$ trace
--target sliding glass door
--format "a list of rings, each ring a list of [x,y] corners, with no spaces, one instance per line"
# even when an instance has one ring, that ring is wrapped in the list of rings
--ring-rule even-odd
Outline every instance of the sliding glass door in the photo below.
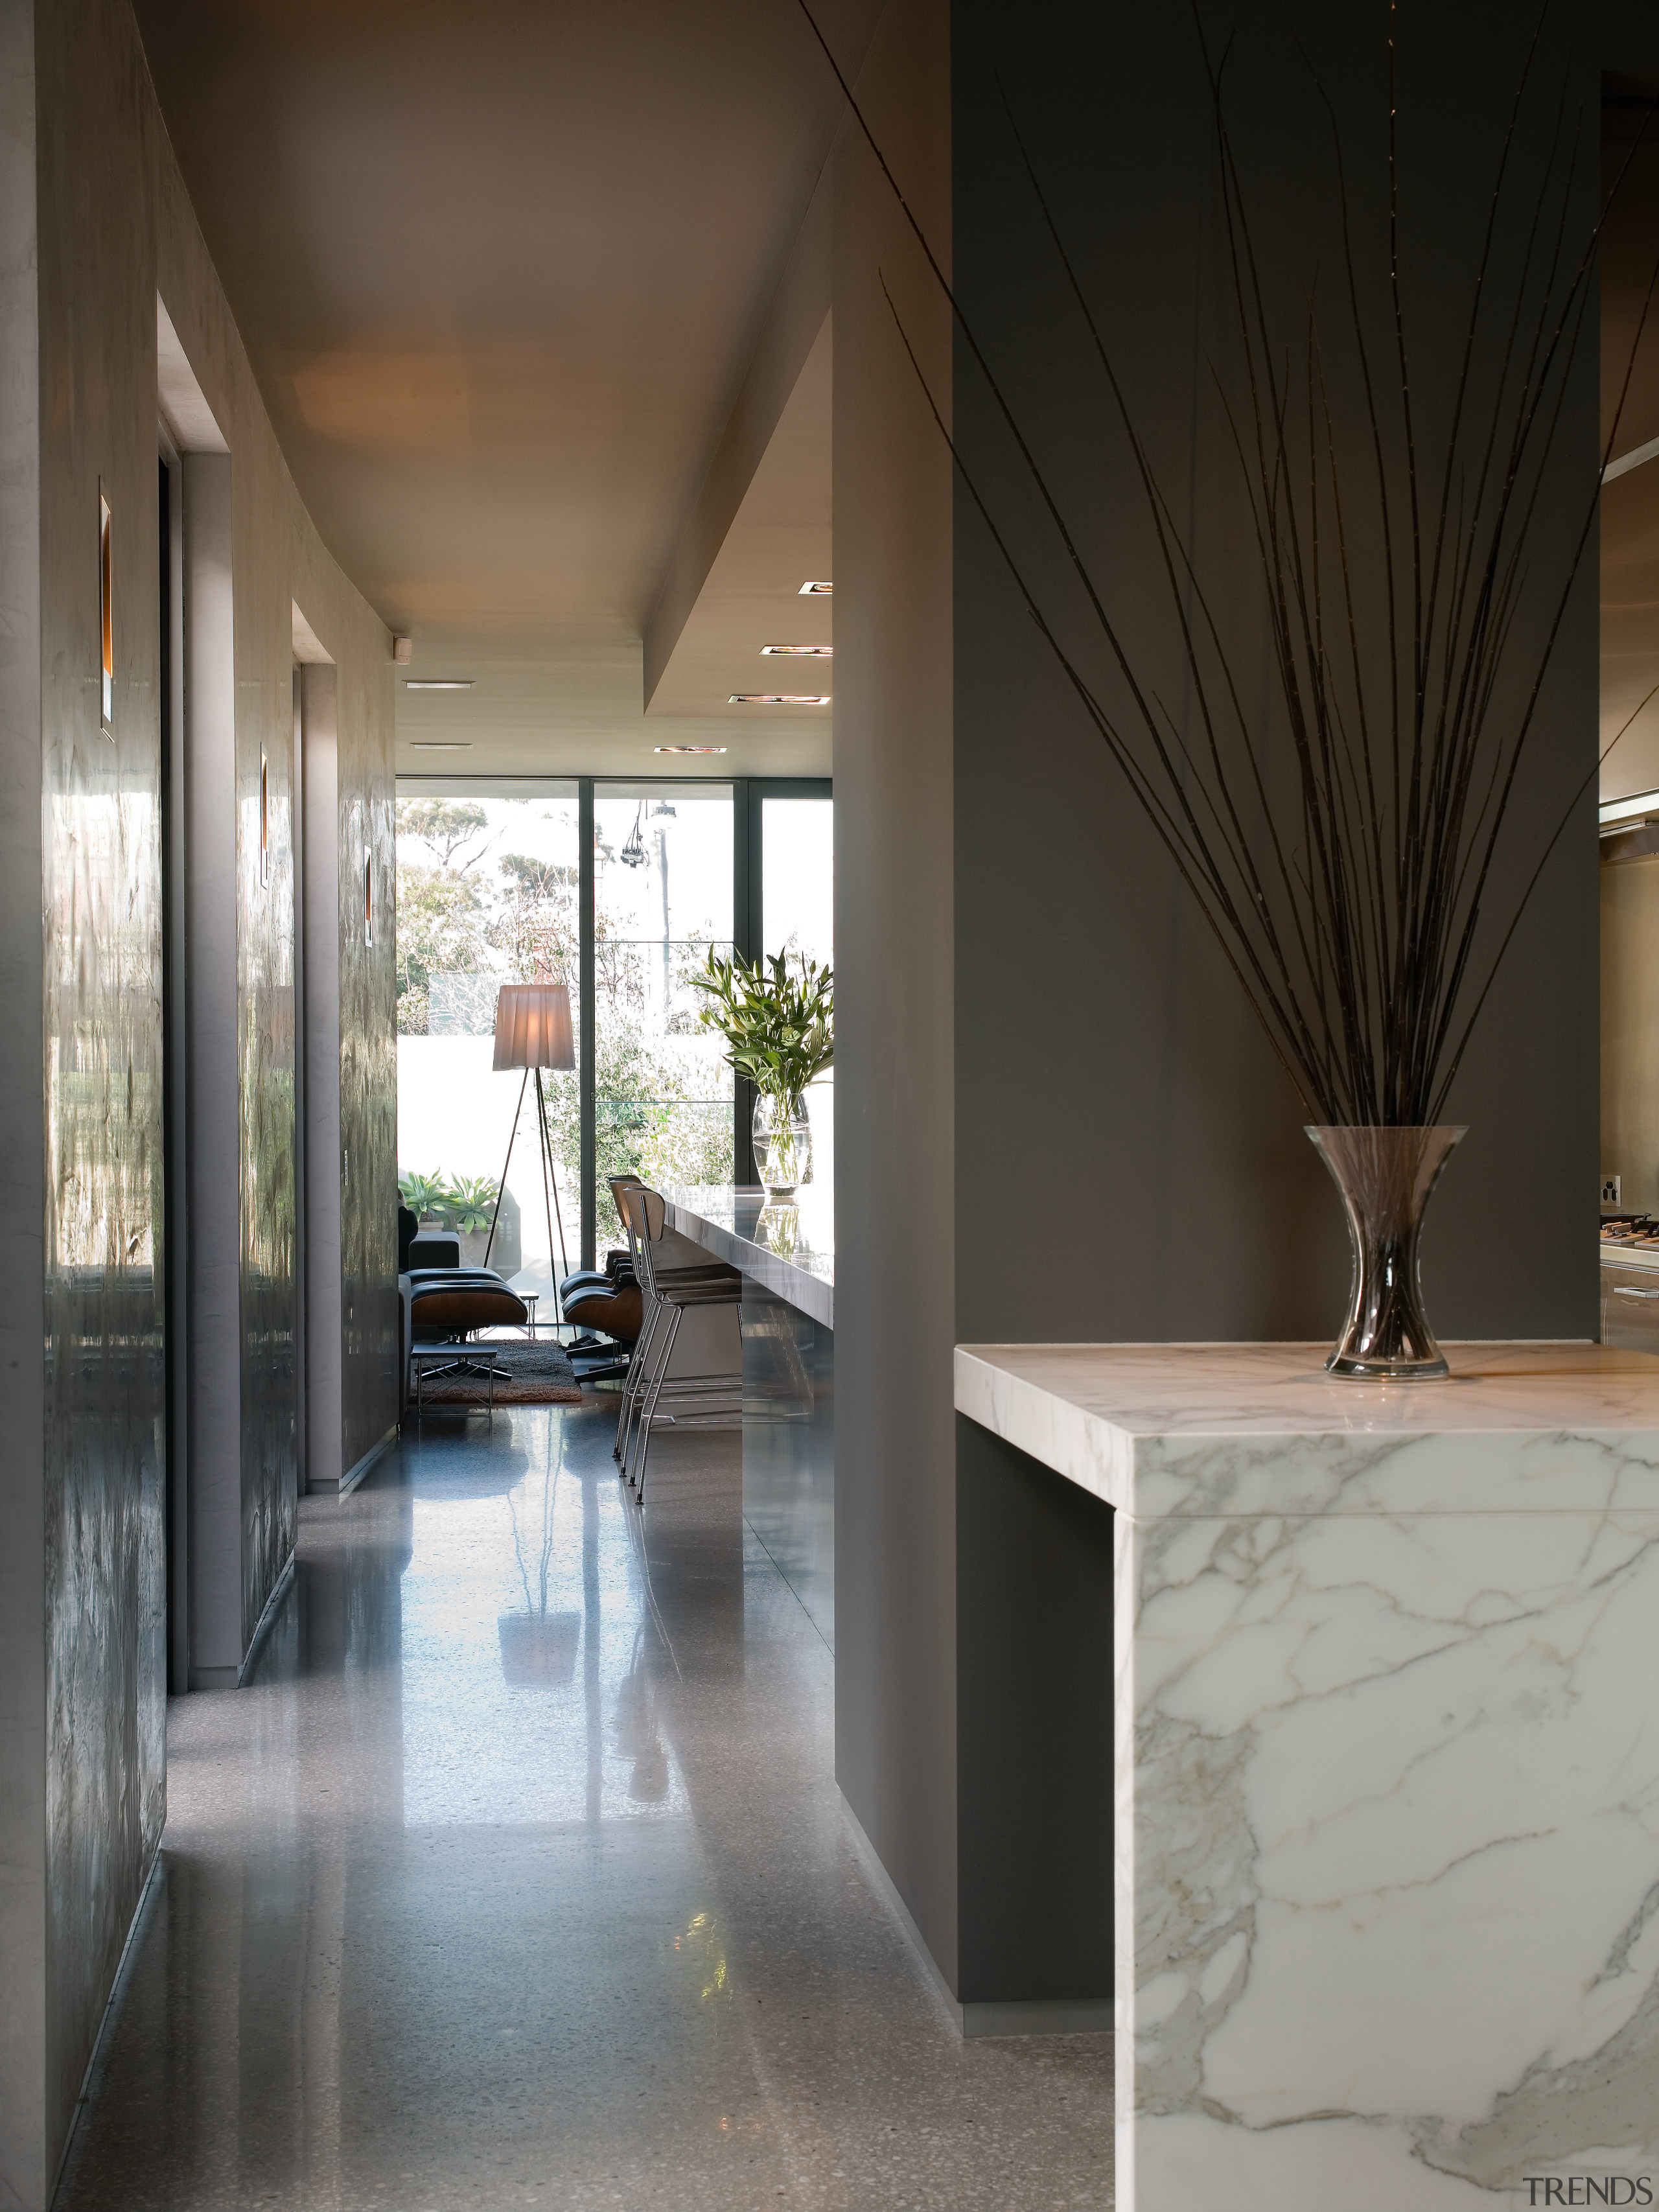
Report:
[[[592,1207],[603,1238],[619,1234],[607,1178],[633,1171],[654,1185],[725,1182],[730,1177],[733,1143],[733,1085],[719,1038],[697,1023],[702,999],[690,981],[714,948],[729,954],[733,939],[732,794],[730,786],[597,783],[593,800],[594,1124]]]
[[[769,783],[757,786],[750,804],[758,803],[760,878],[759,951],[769,956],[779,952],[833,966],[833,804],[827,787]],[[832,1185],[834,1178],[834,1066],[809,1086],[806,1102],[813,1133],[811,1181]],[[756,1171],[745,1164],[745,1181]]]
[[[493,1071],[495,996],[502,982],[553,980],[570,986],[574,1035],[581,1036],[579,792],[574,783],[500,791],[481,786],[436,789],[423,781],[420,791],[401,791],[397,807],[397,936],[399,1182],[404,1200],[425,1222],[459,1233],[466,1261],[483,1263],[543,1290],[579,1259],[581,1199],[577,1177],[582,1084],[580,1068],[543,1074],[556,1177],[544,1177],[535,1119],[535,1085],[521,1070]]]
[[[747,1098],[733,1081],[718,1036],[701,1028],[693,978],[712,948],[832,957],[830,805],[828,783],[477,779],[400,779],[398,810],[398,1160],[404,1196],[426,1218],[458,1231],[466,1258],[482,1260],[498,1188],[502,1194],[490,1265],[544,1290],[568,1265],[589,1264],[622,1240],[607,1178],[630,1170],[657,1184],[750,1182]],[[547,1190],[534,1118],[534,1078],[493,1069],[495,997],[503,981],[563,981],[570,990],[576,1066],[543,1074],[555,1185]],[[833,1086],[828,1077],[811,1091],[816,1180],[828,1181],[833,1156]]]

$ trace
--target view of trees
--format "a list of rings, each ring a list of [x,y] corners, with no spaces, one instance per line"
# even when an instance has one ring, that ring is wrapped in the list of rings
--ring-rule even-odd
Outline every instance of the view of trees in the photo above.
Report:
[[[576,1014],[580,951],[579,868],[504,848],[511,830],[501,823],[505,803],[428,797],[398,802],[397,1024],[399,1035],[428,1035],[434,975],[484,975],[494,982],[547,979],[568,983]],[[729,1073],[714,1066],[689,983],[714,940],[713,925],[670,948],[617,939],[599,900],[596,921],[596,1212],[601,1249],[613,1231],[609,1176],[635,1171],[653,1182],[729,1181],[732,1137]],[[545,1075],[550,1136],[562,1174],[574,1178],[580,1169],[580,1091],[576,1073]],[[595,853],[600,872],[617,857],[601,840]]]

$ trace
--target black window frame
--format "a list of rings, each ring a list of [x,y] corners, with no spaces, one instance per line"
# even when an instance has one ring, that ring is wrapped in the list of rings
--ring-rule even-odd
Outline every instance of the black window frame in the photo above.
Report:
[[[578,802],[579,883],[579,1063],[580,1265],[586,1269],[596,1266],[599,1230],[593,1182],[597,1160],[594,831],[596,793],[611,786],[685,786],[700,782],[731,791],[732,808],[732,921],[734,945],[747,961],[759,957],[763,948],[763,803],[768,798],[834,799],[832,777],[628,776],[613,772],[601,775],[470,775],[463,769],[450,776],[424,769],[398,775],[397,786],[430,791],[449,787],[485,789],[493,783],[511,787],[514,796],[538,784],[567,793],[574,783]],[[733,1182],[753,1182],[752,1137],[753,1085],[734,1078]]]

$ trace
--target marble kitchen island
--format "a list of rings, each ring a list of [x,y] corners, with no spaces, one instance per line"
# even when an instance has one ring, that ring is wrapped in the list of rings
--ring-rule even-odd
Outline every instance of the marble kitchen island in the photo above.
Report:
[[[963,1346],[955,1354],[958,1412],[1115,1509],[1117,2202],[1123,2212],[1432,2212],[1544,2202],[1644,2203],[1607,2179],[1648,2177],[1659,2203],[1659,1359],[1588,1344],[1449,1346],[1449,1382],[1363,1386],[1325,1377],[1322,1346]],[[1546,2196],[1545,2179],[1593,2175],[1596,2190]]]
[[[664,1194],[669,1228],[743,1273],[745,1281],[739,1315],[743,1371],[743,1493],[744,1518],[832,1650],[834,1646],[834,1204],[828,1185],[807,1184],[795,1206],[767,1205],[760,1190],[729,1186],[674,1187]]]

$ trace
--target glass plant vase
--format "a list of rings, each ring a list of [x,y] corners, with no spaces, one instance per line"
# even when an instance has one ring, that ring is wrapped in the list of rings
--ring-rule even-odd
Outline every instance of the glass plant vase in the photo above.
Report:
[[[799,1238],[799,1208],[790,1201],[773,1202],[769,1199],[757,1218],[754,1235],[754,1242],[780,1256],[788,1259],[794,1257]]]
[[[1416,1381],[1444,1378],[1449,1370],[1424,1311],[1419,1267],[1419,1236],[1429,1197],[1465,1127],[1308,1126],[1307,1132],[1337,1185],[1346,1217],[1353,1258],[1352,1286],[1346,1323],[1325,1366],[1334,1376],[1367,1381]]]
[[[755,1100],[752,1121],[752,1141],[758,1178],[769,1201],[792,1198],[809,1175],[811,1153],[811,1130],[804,1097],[758,1093]]]

